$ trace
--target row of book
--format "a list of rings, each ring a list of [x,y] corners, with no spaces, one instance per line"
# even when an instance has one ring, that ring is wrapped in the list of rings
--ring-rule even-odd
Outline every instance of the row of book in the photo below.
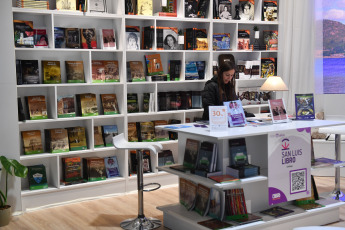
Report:
[[[199,109],[203,108],[202,105],[202,100],[201,91],[173,91],[169,92],[158,92],[158,111],[180,110],[195,109]]]
[[[154,93],[143,93],[142,96],[142,100],[143,101],[139,102],[137,93],[128,93],[127,96],[127,112],[130,113],[138,113],[139,111],[139,103],[143,104],[142,105],[142,111],[140,112],[146,112],[148,113],[155,112],[155,97]]]
[[[63,10],[76,11],[80,11],[85,12],[87,8],[87,2],[89,1],[83,0],[56,0],[56,10]],[[49,1],[25,0],[17,0],[16,2],[16,6],[20,8],[45,9],[49,10]],[[95,1],[91,0],[89,5],[94,5],[91,3],[95,3]]]
[[[171,124],[179,124],[182,122],[179,120],[172,119],[168,121],[166,120],[159,120],[143,122],[129,122],[128,125],[128,141],[133,142],[144,142],[163,141],[174,140],[173,136],[170,135],[168,131],[160,129],[154,128],[157,126]]]

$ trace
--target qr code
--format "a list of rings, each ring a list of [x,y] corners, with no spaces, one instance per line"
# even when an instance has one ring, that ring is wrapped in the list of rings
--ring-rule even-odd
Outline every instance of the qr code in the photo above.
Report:
[[[296,193],[300,192],[305,191],[307,190],[306,177],[306,169],[300,169],[302,170],[291,171],[290,174],[290,186],[291,190],[290,193]]]

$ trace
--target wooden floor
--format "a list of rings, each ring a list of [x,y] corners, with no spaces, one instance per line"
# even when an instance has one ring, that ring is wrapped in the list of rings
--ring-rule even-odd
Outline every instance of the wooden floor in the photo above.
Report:
[[[3,230],[64,230],[74,229],[79,230],[95,229],[99,230],[106,229],[121,229],[119,226],[121,221],[137,216],[137,193],[126,195],[92,200],[48,208],[25,213],[21,215],[14,216],[11,222],[8,226],[1,228]],[[147,217],[154,217],[162,220],[163,216],[162,212],[155,208],[159,206],[178,202],[178,191],[177,187],[170,187],[147,193],[144,193],[144,212]],[[330,192],[334,189],[334,177],[317,177],[315,178],[319,193]],[[331,226],[345,227],[345,207],[341,207],[340,216],[341,221],[331,224]],[[342,191],[345,191],[345,178],[341,179]],[[161,226],[160,230],[167,229]]]

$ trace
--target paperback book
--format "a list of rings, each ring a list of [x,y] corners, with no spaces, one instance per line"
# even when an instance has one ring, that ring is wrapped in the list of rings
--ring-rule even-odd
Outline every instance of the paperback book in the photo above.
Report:
[[[66,49],[67,48],[80,48],[80,30],[77,28],[65,28]]]
[[[46,100],[44,95],[38,95],[36,96],[29,96],[25,97],[26,101],[27,108],[30,119],[31,120],[48,119],[46,103]]]
[[[76,11],[76,0],[56,0],[56,8],[57,10],[61,10],[66,11],[64,10],[71,11]]]
[[[48,38],[46,33],[46,29],[34,29],[34,47],[37,48],[48,48],[49,43],[48,42]]]
[[[240,19],[246,21],[250,20],[254,20],[254,12],[255,0],[239,0],[239,11],[240,9],[239,15]]]
[[[98,148],[106,146],[104,144],[104,142],[102,132],[102,127],[100,126],[94,126],[94,148]]]
[[[44,165],[42,164],[40,165],[28,166],[28,173],[29,189],[31,190],[35,190],[48,188],[48,184],[47,180],[46,169]]]
[[[116,49],[116,39],[115,34],[113,29],[101,29],[100,31],[101,37],[100,42],[101,40],[101,48],[104,49]]]
[[[159,167],[169,165],[175,164],[175,163],[172,152],[171,150],[164,150],[158,153],[158,165]]]
[[[181,64],[181,60],[169,60],[168,62],[169,70],[170,80],[173,81],[178,81],[180,80]]]
[[[131,142],[138,142],[138,138],[137,127],[135,122],[129,122],[128,125],[128,141]]]
[[[241,219],[248,216],[246,202],[244,195],[244,193],[243,188],[238,188],[234,189],[231,189],[225,190],[225,215],[226,220],[234,220]]]
[[[126,26],[126,44],[127,50],[140,50],[140,27],[136,26]]]
[[[28,131],[22,131],[21,133],[23,142],[24,154],[27,155],[42,153],[43,153],[43,148],[41,135],[41,131],[39,130],[32,130]]]
[[[220,50],[230,50],[230,33],[214,33],[213,36],[213,50],[219,51]]]
[[[249,50],[250,48],[250,31],[248,30],[238,30],[238,50]]]
[[[80,28],[81,44],[81,48],[86,49],[97,49],[97,43],[96,30],[93,28],[82,28],[81,30]]]
[[[34,37],[33,22],[31,21],[14,20],[13,22],[14,38],[15,47],[32,48],[34,48]]]
[[[277,76],[277,58],[261,58],[261,78],[267,78],[271,76]]]
[[[117,100],[116,94],[101,94],[101,99],[103,111],[103,114],[106,115],[119,114],[119,110]]]
[[[140,122],[140,140],[143,142],[153,142],[155,137],[155,133],[154,124],[153,122]]]
[[[106,83],[111,82],[120,82],[119,72],[119,68],[118,61],[114,60],[105,60],[104,62],[103,60],[105,80]]]
[[[155,128],[155,136],[154,141],[168,141],[169,139],[168,131],[163,129],[157,128]],[[166,125],[169,123],[165,120],[156,120],[154,121],[153,122],[155,127],[157,126]]]
[[[277,1],[273,1],[269,0],[270,1],[265,0],[264,2],[263,0],[262,12],[263,10],[262,16],[262,20],[265,21],[277,21],[278,19],[278,6]]]
[[[69,127],[71,128],[67,128],[68,134],[69,145],[70,151],[85,150],[87,149],[87,143],[86,139],[85,128],[83,127]]]
[[[68,133],[66,129],[62,128],[58,128],[54,129],[46,129],[45,131],[45,135],[46,151],[50,153],[58,153],[69,152],[69,148]]]
[[[63,179],[63,181],[68,183],[66,183],[66,185],[71,184],[69,182],[80,182],[82,179],[82,162],[80,157],[68,157],[66,158],[62,158]]]
[[[266,50],[278,50],[278,31],[263,31],[264,44],[266,45]]]
[[[137,93],[128,93],[127,96],[127,112],[130,113],[135,113],[139,112],[138,95]]]
[[[105,83],[105,69],[104,62],[100,60],[92,60],[92,83]]]
[[[208,219],[210,220],[206,220],[198,222],[198,224],[210,229],[214,230],[219,229],[223,229],[228,228],[233,226],[233,225],[227,222],[222,221],[218,219]]]
[[[287,115],[286,110],[285,104],[283,99],[276,99],[274,100],[268,100],[269,104],[270,111],[273,123],[286,122],[289,120]]]
[[[143,63],[140,61],[131,61],[127,62],[127,81],[130,82],[139,82],[146,81],[145,74],[143,66]]]
[[[217,12],[216,16],[216,19],[231,20],[232,20],[232,0],[218,0],[218,4],[215,5],[215,6],[219,5],[218,6],[216,10]]]
[[[294,211],[289,209],[278,206],[277,206],[261,211],[260,213],[274,217],[278,217],[289,214],[290,213],[294,212]]]
[[[151,76],[154,75],[164,74],[163,70],[163,66],[161,60],[160,54],[148,54],[150,55],[145,55],[146,64],[147,70],[147,74]]]
[[[217,160],[216,158],[217,154],[217,144],[205,141],[201,143],[199,151],[197,158],[197,162],[195,172],[196,174],[201,175],[198,173],[206,174],[206,173],[215,171]]]
[[[296,120],[311,120],[315,119],[314,101],[314,97],[312,93],[310,94],[295,94],[295,102],[296,116]]]
[[[106,172],[104,160],[103,158],[95,157],[89,157],[87,158],[83,158],[83,178],[87,180],[88,181],[95,181],[106,180]]]
[[[60,65],[60,61],[48,61],[42,60],[42,66],[43,74],[42,72],[43,78],[43,83],[46,84],[56,84],[61,83],[61,74]]]
[[[210,198],[210,202],[208,216],[220,220],[222,220],[224,216],[225,204],[225,194],[223,190],[218,190],[214,188],[211,188]]]
[[[197,190],[195,205],[195,211],[201,215],[202,216],[206,216],[207,212],[208,213],[210,202],[210,193],[211,189],[208,187],[198,183]]]
[[[153,0],[137,0],[137,14],[139,15],[152,16],[153,14]]]
[[[197,159],[199,148],[200,141],[192,139],[187,138],[186,143],[184,157],[183,164],[181,165],[177,165],[169,167],[171,168],[179,171],[186,172],[194,172],[197,163]]]
[[[20,79],[22,82],[22,84],[38,84],[40,83],[39,78],[39,73],[38,60],[19,60],[20,62]]]
[[[58,118],[75,117],[76,115],[75,108],[74,95],[67,95],[63,96],[57,96],[57,108]]]
[[[83,83],[85,82],[85,78],[83,61],[65,61],[66,75],[67,79],[67,83]]]
[[[104,159],[106,172],[107,174],[107,178],[119,177],[120,175],[119,167],[118,163],[117,158],[116,156],[112,156],[108,157],[105,157]]]
[[[103,128],[103,133],[104,143],[106,147],[110,147],[113,146],[113,137],[117,135],[118,135],[118,129],[117,125],[104,125]]]
[[[54,27],[54,36],[55,44],[55,48],[66,48],[65,30],[65,28],[58,27]]]
[[[97,104],[96,95],[91,93],[86,93],[84,94],[78,94],[76,95],[78,108],[78,115],[83,117],[88,116],[97,116],[98,114],[98,109]]]
[[[228,107],[227,108],[228,118],[228,125],[229,127],[240,126],[244,126],[246,123],[245,114],[243,109],[242,104],[240,100],[237,100],[233,101],[223,102],[224,106]]]

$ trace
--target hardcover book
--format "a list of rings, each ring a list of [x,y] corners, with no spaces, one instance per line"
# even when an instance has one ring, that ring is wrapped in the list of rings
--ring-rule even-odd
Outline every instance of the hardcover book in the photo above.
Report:
[[[278,31],[263,31],[264,44],[266,45],[266,50],[278,50]]]
[[[118,61],[112,60],[108,60],[110,61],[103,61],[105,77],[105,82],[118,82],[120,81],[119,74],[119,68]]]
[[[230,139],[229,142],[229,144],[230,160],[229,165],[232,166],[242,166],[248,164],[248,158],[246,145],[245,138],[238,138],[236,139]]]
[[[277,76],[277,59],[275,58],[261,58],[261,78],[267,78],[271,76]]]
[[[154,141],[168,141],[169,139],[168,131],[167,130],[155,128],[155,136]],[[155,127],[157,126],[166,125],[169,123],[165,120],[156,120],[154,121],[153,122]]]
[[[186,143],[184,156],[183,165],[179,165],[171,166],[170,168],[180,171],[185,172],[194,172],[197,162],[197,158],[198,154],[200,141],[187,138]]]
[[[263,6],[262,10],[263,10],[262,16],[262,20],[265,21],[277,21],[278,19],[278,8],[277,1],[269,1],[265,0],[264,2],[263,0]]]
[[[168,62],[170,78],[171,81],[178,81],[180,80],[181,64],[181,60],[169,60]]]
[[[214,188],[211,188],[210,198],[210,202],[208,215],[213,218],[215,218],[219,220],[222,220],[224,216],[225,204],[225,195],[224,191],[220,191]]]
[[[22,85],[23,84],[38,84],[40,83],[39,78],[39,73],[38,60],[20,60]]]
[[[255,0],[239,0],[239,8],[240,12],[239,17],[240,15],[241,20],[247,21],[250,20],[254,20],[254,10]]]
[[[315,119],[314,101],[314,97],[312,93],[310,94],[295,94],[295,102],[296,120],[310,120]]]
[[[139,112],[138,97],[137,93],[128,93],[127,96],[127,112],[130,113],[135,113]]]
[[[78,115],[81,116],[85,117],[86,116],[96,116],[98,115],[98,111],[97,104],[96,95],[91,93],[86,93],[84,94],[78,94],[76,95],[77,99],[78,109]]]
[[[188,17],[191,18],[195,18],[197,17],[198,9],[198,1],[196,0],[185,0],[185,17],[188,18]]]
[[[77,28],[65,28],[66,47],[67,48],[80,48],[80,30]]]
[[[217,19],[232,20],[232,13],[231,15],[232,9],[232,0],[218,0],[217,17],[216,15],[216,17]],[[215,5],[216,7],[217,5],[217,4]]]
[[[187,61],[185,64],[185,80],[197,80],[199,79],[199,75],[197,65],[195,61]]]
[[[185,196],[185,201],[184,205],[188,211],[193,209],[195,206],[196,197],[197,193],[197,187],[198,185],[191,181],[187,180],[186,179],[185,188],[185,192],[184,190]]]
[[[199,151],[197,158],[196,170],[207,172],[213,172],[215,167],[214,166],[218,160],[214,158],[217,152],[217,144],[205,141],[201,143]]]
[[[55,129],[46,129],[45,131],[45,135],[46,151],[50,153],[54,153],[69,152],[69,148],[68,135],[67,130],[63,128],[59,128]]]
[[[81,44],[81,48],[86,49],[97,49],[97,43],[96,30],[93,28],[82,28],[81,30],[80,28]]]
[[[84,83],[85,81],[84,68],[83,61],[65,61],[66,74],[67,78],[67,83]]]
[[[116,94],[100,94],[102,103],[103,113],[104,115],[119,114],[119,110],[117,100]]]
[[[77,116],[76,115],[75,110],[74,95],[67,95],[65,96],[57,96],[57,108],[58,118],[73,117]]]
[[[104,159],[106,172],[107,174],[107,178],[119,177],[120,175],[119,167],[118,163],[117,158],[116,156],[113,156],[109,157],[105,157]]]
[[[82,178],[82,173],[81,168],[82,170],[82,165],[81,158],[79,157],[68,157],[66,158],[62,158],[63,179],[64,182],[69,182],[80,181]]]
[[[153,75],[164,74],[163,70],[163,66],[161,60],[160,54],[148,54],[150,55],[145,55],[146,64],[147,70],[148,75],[152,76]],[[133,81],[133,78],[132,79]]]
[[[17,98],[18,112],[18,120],[21,121],[25,121],[26,119],[23,106],[22,101],[20,97]]]
[[[101,48],[104,49],[116,49],[116,39],[115,34],[113,29],[101,29],[101,40],[100,38],[101,44]]]
[[[87,149],[87,144],[86,139],[85,128],[83,127],[69,127],[71,128],[67,128],[70,151],[85,150]]]
[[[48,48],[49,43],[48,42],[48,38],[46,33],[46,29],[34,29],[34,47],[37,48]]]
[[[143,63],[140,61],[130,61],[128,62],[127,63],[127,81],[130,82],[139,82],[146,81],[145,76],[144,68],[143,67]]]
[[[205,216],[208,212],[210,200],[210,193],[211,189],[201,184],[198,184],[197,189],[196,199],[195,204],[195,211],[201,215],[201,216]]]
[[[249,50],[250,48],[250,31],[248,30],[238,30],[238,50]]]
[[[153,142],[155,137],[155,133],[154,124],[153,122],[140,122],[140,131],[141,141],[144,142]]]
[[[42,72],[43,78],[43,83],[46,84],[54,84],[61,83],[61,74],[60,65],[60,61],[48,61],[42,60],[42,66],[43,74]]]
[[[104,83],[105,81],[105,69],[104,62],[99,60],[92,60],[92,83]]]
[[[59,10],[76,11],[76,0],[56,0],[56,9]]]
[[[213,36],[213,50],[219,51],[220,50],[230,50],[230,33],[214,33]]]
[[[24,150],[24,154],[27,155],[34,154],[43,153],[43,148],[41,136],[41,131],[39,130],[32,130],[30,131],[23,131],[21,132],[23,143]]]
[[[103,158],[93,157],[89,157],[87,158],[83,158],[83,177],[88,181],[95,181],[106,180],[106,172],[104,160]]]
[[[118,129],[117,125],[104,125],[103,128],[103,134],[104,142],[106,147],[110,147],[113,146],[113,137],[117,135],[118,135]]]
[[[161,166],[170,165],[174,164],[174,160],[173,155],[171,150],[164,150],[158,153],[158,166]]]
[[[49,187],[48,186],[47,179],[46,170],[45,166],[42,164],[40,165],[28,166],[28,176],[29,186],[30,190],[44,189]]]
[[[137,0],[137,11],[138,15],[152,16],[153,14],[153,0]]]
[[[268,100],[269,104],[270,111],[273,123],[286,122],[289,120],[287,115],[286,110],[285,104],[283,99],[276,99],[274,100]]]
[[[138,136],[136,124],[135,122],[129,122],[128,125],[128,141],[131,142],[138,142]]]
[[[29,96],[25,97],[27,106],[28,112],[30,119],[30,120],[47,119],[48,119],[46,103],[46,100],[44,95],[39,95],[35,96]]]
[[[65,30],[65,28],[58,27],[54,27],[54,36],[55,44],[55,48],[66,48]]]
[[[142,49],[152,50],[154,38],[154,26],[146,26],[142,28]],[[158,29],[157,31],[157,38],[158,36]]]
[[[245,114],[243,109],[242,104],[240,100],[237,100],[233,101],[223,102],[224,106],[228,107],[227,108],[228,118],[228,123],[229,127],[240,126],[244,126],[246,123]]]
[[[126,44],[127,50],[140,50],[140,27],[136,26],[126,26]]]
[[[102,132],[102,127],[100,126],[94,126],[94,148],[97,148],[104,147],[104,142]]]
[[[195,32],[195,43],[194,41],[195,47],[193,47],[193,50],[208,50],[208,42],[207,33],[206,29],[196,29]]]
[[[14,32],[14,41],[15,47],[34,48],[34,37],[33,22],[31,21],[13,20],[14,26],[13,28]]]

